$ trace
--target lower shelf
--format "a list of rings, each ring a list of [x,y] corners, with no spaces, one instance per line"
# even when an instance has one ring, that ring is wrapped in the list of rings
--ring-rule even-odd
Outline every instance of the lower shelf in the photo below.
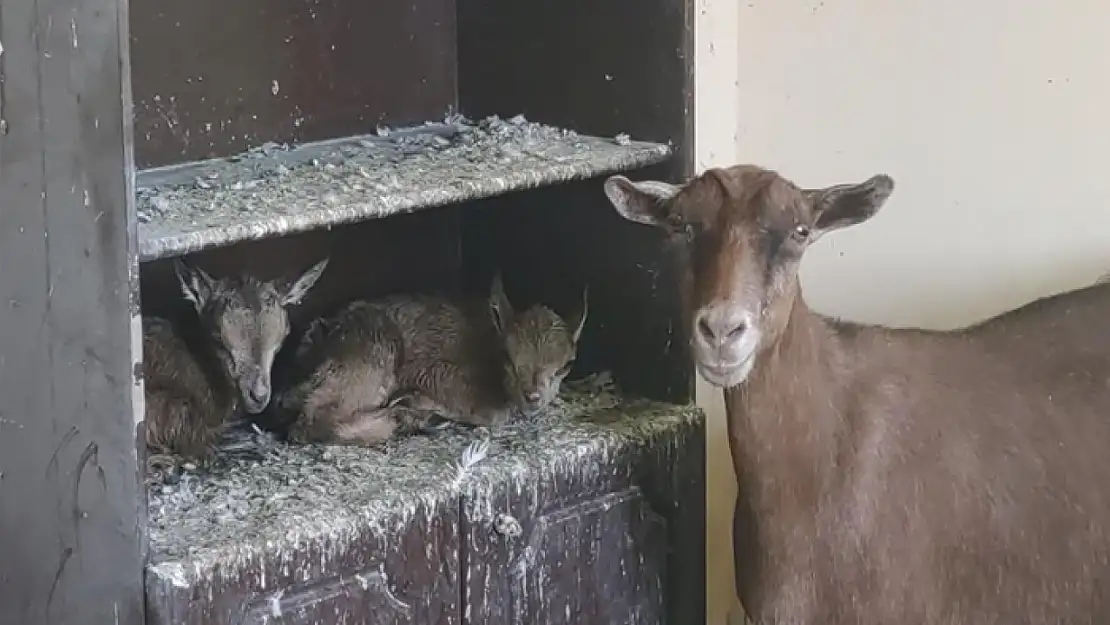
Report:
[[[682,606],[661,606],[660,583],[685,596],[704,575],[704,418],[700,409],[621,397],[595,378],[567,385],[558,404],[544,416],[491,431],[449,432],[400,440],[383,449],[275,445],[264,462],[234,461],[203,476],[187,476],[177,485],[155,488],[149,497],[148,623],[291,623],[443,623],[486,622],[471,610],[483,611],[500,623],[531,622],[529,614],[565,614],[568,622],[584,622],[582,611],[619,610],[641,614],[642,618],[603,622],[666,623],[665,613]],[[533,596],[556,578],[560,565],[613,581],[610,599],[553,605]],[[701,556],[678,558],[681,571],[666,562],[677,541],[687,541],[681,550],[697,552],[690,540],[702,545]],[[591,537],[570,549],[561,532]],[[547,571],[545,579],[526,579],[529,571]],[[701,593],[678,602],[702,601]]]

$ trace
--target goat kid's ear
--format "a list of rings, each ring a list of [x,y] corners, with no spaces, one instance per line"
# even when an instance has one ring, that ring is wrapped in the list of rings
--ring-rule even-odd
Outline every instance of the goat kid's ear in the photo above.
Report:
[[[513,323],[514,317],[514,311],[510,302],[505,293],[501,273],[499,270],[494,276],[489,299],[490,312],[492,321],[497,331],[502,334],[506,333]]]
[[[572,341],[577,344],[583,331],[588,314],[589,307],[588,302],[588,296],[589,290],[588,285],[583,289],[582,303],[580,310],[575,314],[564,319],[568,326],[572,331]]]
[[[889,175],[878,174],[861,183],[853,184],[843,184],[805,192],[812,204],[814,212],[815,230],[818,235],[864,222],[873,217],[882,207],[893,191],[895,182]]]
[[[648,181],[634,182],[622,175],[615,175],[608,178],[604,184],[605,194],[619,214],[626,219],[639,223],[661,227],[674,232],[680,227],[674,215],[669,214],[670,203],[680,191],[681,187],[660,181]]]
[[[329,258],[325,258],[313,266],[309,269],[288,287],[282,297],[282,304],[285,306],[299,304],[308,292],[317,282],[328,265]]]
[[[216,281],[209,275],[198,267],[191,266],[178,258],[173,261],[174,270],[184,297],[192,303],[199,313],[215,291]]]

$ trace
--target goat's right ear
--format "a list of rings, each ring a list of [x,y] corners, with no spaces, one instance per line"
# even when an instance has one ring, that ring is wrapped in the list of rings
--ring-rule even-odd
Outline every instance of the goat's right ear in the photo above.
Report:
[[[295,281],[289,285],[282,297],[282,304],[286,306],[297,304],[301,302],[307,293],[317,282],[328,265],[329,258],[325,258],[310,268]]]
[[[202,310],[205,304],[212,295],[215,289],[215,280],[201,269],[187,264],[179,258],[173,261],[174,270],[184,297],[192,303],[198,312]]]
[[[626,219],[639,223],[662,227],[668,230],[674,230],[677,225],[673,215],[668,214],[671,202],[681,189],[681,187],[660,181],[648,181],[634,182],[621,175],[615,175],[608,178],[604,184],[604,191],[609,200],[620,215]]]
[[[575,313],[565,319],[572,332],[572,340],[576,345],[580,338],[585,325],[589,310],[589,288],[587,284],[583,289],[581,305],[580,309]]]
[[[875,216],[893,192],[894,182],[890,175],[878,174],[861,183],[853,184],[841,184],[821,189],[805,191],[806,196],[812,203],[815,219],[813,240],[822,234],[861,223]]]
[[[493,324],[498,333],[504,334],[511,326],[514,320],[514,310],[504,291],[503,283],[500,271],[498,271],[493,278],[489,300],[490,313]]]

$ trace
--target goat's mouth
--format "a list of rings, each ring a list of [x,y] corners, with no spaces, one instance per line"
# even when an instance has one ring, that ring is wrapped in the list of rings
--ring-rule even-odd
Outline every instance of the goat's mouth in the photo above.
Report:
[[[753,350],[735,362],[724,363],[716,359],[699,357],[696,362],[696,369],[706,382],[721,388],[729,388],[743,383],[751,372],[755,359],[755,350]]]
[[[540,413],[547,406],[548,402],[542,399],[538,400],[529,400],[523,397],[518,404],[518,408],[521,415],[525,417],[533,417]]]
[[[255,415],[262,413],[266,408],[270,402],[270,395],[268,394],[263,397],[255,397],[251,394],[244,394],[243,401],[243,405],[244,409],[248,414]]]

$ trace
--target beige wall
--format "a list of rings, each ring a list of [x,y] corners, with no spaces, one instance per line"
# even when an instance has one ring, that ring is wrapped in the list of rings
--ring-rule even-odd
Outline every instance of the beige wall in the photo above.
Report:
[[[1102,0],[796,0],[698,0],[698,154],[701,167],[744,161],[774,168],[802,185],[814,186],[859,180],[879,171],[893,175],[898,186],[882,213],[864,226],[829,236],[810,251],[801,269],[805,298],[818,311],[864,321],[937,327],[961,325],[1042,295],[1090,283],[1110,266],[1110,161],[1103,152],[1110,143],[1110,4]],[[701,387],[699,397],[710,412],[709,575],[710,624],[723,625],[729,599],[728,526],[733,485],[729,477],[718,393]]]

